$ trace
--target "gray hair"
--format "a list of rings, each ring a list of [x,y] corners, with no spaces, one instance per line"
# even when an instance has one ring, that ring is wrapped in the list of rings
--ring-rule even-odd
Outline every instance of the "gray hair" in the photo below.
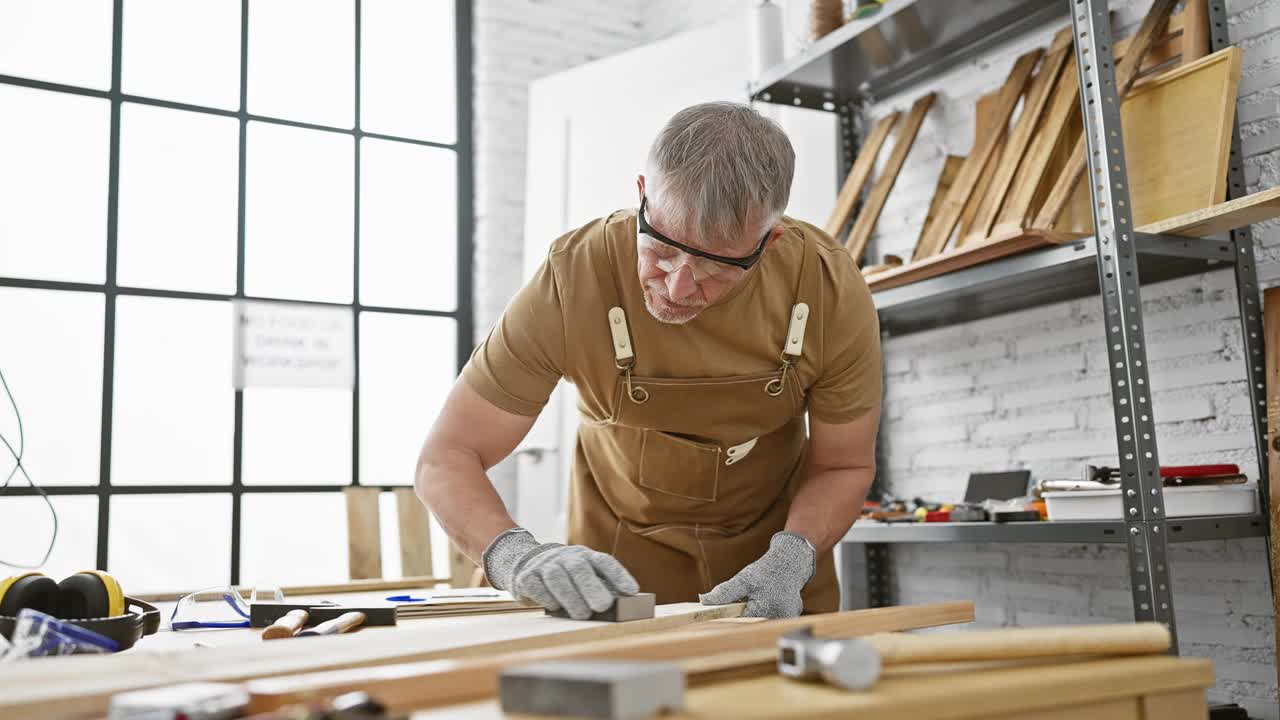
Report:
[[[747,105],[728,102],[711,102],[690,106],[672,117],[654,140],[647,157],[646,194],[655,214],[676,233],[733,244],[748,233],[754,234],[774,225],[787,207],[794,170],[794,149],[782,128]]]

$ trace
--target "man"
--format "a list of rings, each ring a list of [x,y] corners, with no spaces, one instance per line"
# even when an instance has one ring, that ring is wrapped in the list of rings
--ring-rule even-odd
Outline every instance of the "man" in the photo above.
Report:
[[[815,227],[783,216],[793,175],[794,152],[783,130],[745,105],[710,103],[690,107],[673,116],[651,146],[645,173],[637,179],[639,209],[617,212],[570,232],[553,243],[547,259],[469,361],[423,447],[417,474],[418,493],[462,551],[479,563],[493,585],[580,619],[609,607],[618,595],[655,591],[659,603],[700,600],[708,605],[744,601],[749,616],[784,617],[838,609],[838,592],[831,550],[857,517],[874,474],[874,445],[879,416],[881,373],[877,317],[866,286],[848,253]],[[569,503],[569,545],[542,544],[514,523],[484,472],[509,454],[526,434],[561,376],[577,385],[581,415]]]

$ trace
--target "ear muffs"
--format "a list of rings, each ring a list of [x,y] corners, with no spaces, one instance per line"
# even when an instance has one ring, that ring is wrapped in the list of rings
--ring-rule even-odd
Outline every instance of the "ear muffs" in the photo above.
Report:
[[[37,572],[30,572],[0,580],[0,616],[15,616],[22,608],[31,608],[50,614],[56,614],[59,588],[55,580]]]
[[[68,577],[60,583],[38,572],[30,572],[0,580],[0,616],[13,617],[23,608],[35,609],[61,619],[105,618],[123,615],[125,611],[125,599],[120,584],[105,572],[90,570]]]
[[[58,584],[59,593],[58,612],[57,616],[66,619],[113,617],[124,614],[125,602],[122,590],[118,582],[113,577],[102,571],[90,570],[72,575]]]

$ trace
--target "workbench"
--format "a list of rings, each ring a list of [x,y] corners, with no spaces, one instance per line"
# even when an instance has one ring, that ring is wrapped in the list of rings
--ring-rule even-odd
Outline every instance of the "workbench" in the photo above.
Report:
[[[628,623],[577,621],[548,617],[538,610],[437,618],[404,619],[395,627],[369,627],[341,636],[262,642],[258,629],[164,631],[143,639],[136,648],[115,655],[40,659],[7,666],[0,676],[0,716],[8,720],[95,717],[103,716],[111,695],[126,690],[200,680],[236,683],[269,676],[287,680],[361,668],[443,666],[447,672],[494,658],[583,646],[672,645],[671,638],[697,636],[706,652],[736,651],[729,638],[747,631],[734,628],[765,627],[764,621],[731,618],[734,613],[687,603],[659,606],[654,619]],[[1156,655],[1038,665],[1034,662],[990,663],[979,667],[917,666],[889,668],[873,690],[858,693],[780,677],[768,666],[751,672],[691,677],[685,712],[672,718],[933,718],[1088,718],[1102,720],[1187,720],[1206,716],[1205,690],[1215,682],[1210,661]],[[504,718],[496,700],[448,705],[459,686],[485,687],[487,681],[470,675],[400,683],[420,694],[424,686],[436,686],[443,699],[426,706],[400,703],[395,709],[412,711],[413,720]],[[871,621],[878,630],[969,622],[973,617],[972,603],[952,603],[840,613],[855,617],[853,629]],[[383,604],[387,595],[404,591],[366,590],[359,592],[288,596],[286,602],[330,600],[349,606]],[[356,686],[394,703],[395,691],[365,680]],[[627,651],[610,650],[610,657],[628,657]]]

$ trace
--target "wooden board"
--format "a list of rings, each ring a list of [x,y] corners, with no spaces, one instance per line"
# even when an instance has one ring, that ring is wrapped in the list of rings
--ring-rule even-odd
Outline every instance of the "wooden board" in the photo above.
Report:
[[[410,622],[399,628],[372,628],[338,636],[251,643],[195,650],[160,652],[132,652],[103,656],[77,656],[13,665],[0,674],[0,716],[8,720],[106,712],[109,696],[122,691],[192,681],[236,682],[260,677],[408,662],[476,657],[661,632],[707,620],[740,615],[743,604],[705,607],[694,602],[659,606],[653,619],[622,623],[578,621],[525,613],[443,618]],[[972,604],[966,606],[971,619]]]
[[[1268,485],[1270,493],[1269,523],[1271,589],[1275,621],[1275,638],[1280,641],[1280,585],[1280,501],[1280,451],[1276,443],[1280,440],[1280,288],[1271,288],[1264,291],[1264,341],[1266,357],[1266,405],[1268,425],[1267,445]],[[1274,658],[1277,668],[1277,678],[1280,682],[1280,650],[1276,650]]]
[[[1151,47],[1162,34],[1176,0],[1154,0],[1138,30],[1130,42],[1123,57],[1117,61],[1114,73],[1116,86],[1116,92],[1122,103],[1136,80],[1142,63]],[[1068,203],[1072,193],[1085,172],[1086,164],[1086,139],[1081,133],[1077,138],[1067,165],[1059,174],[1048,197],[1037,216],[1034,227],[1053,228],[1059,216]],[[1131,179],[1136,171],[1131,166],[1129,170]]]
[[[416,589],[447,582],[448,578],[429,576],[415,576],[392,580],[356,580],[334,584],[286,586],[280,588],[287,598],[303,595],[317,595],[341,593],[356,593],[370,591]],[[132,597],[149,602],[164,602],[175,601],[197,589],[178,590],[141,594],[128,593]],[[236,586],[247,598],[253,586]]]
[[[854,163],[838,195],[836,205],[826,225],[826,232],[833,238],[837,238],[847,224],[864,186],[869,178],[880,150],[899,117],[899,112],[893,112],[876,122],[859,151]]]
[[[687,692],[685,712],[661,716],[673,720],[767,720],[846,720],[900,720],[904,718],[929,718],[933,720],[968,720],[1000,718],[1075,720],[1148,720],[1144,715],[1110,715],[1109,704],[1120,703],[1136,708],[1144,697],[1182,693],[1202,719],[1207,713],[1203,692],[1216,681],[1211,660],[1160,656],[1101,660],[1091,662],[924,675],[887,673],[870,691],[849,692],[818,682],[798,682],[776,675],[692,688]],[[434,720],[445,717],[460,720],[497,720],[504,717],[496,701],[414,713],[411,720]]]
[[[938,215],[928,228],[928,232],[916,249],[916,260],[937,254],[948,241],[981,174],[994,151],[998,138],[989,136],[968,155],[959,174],[939,209]],[[992,112],[998,123],[1007,123],[1035,65],[1043,54],[1043,49],[1035,49],[1019,57],[1015,62],[1008,81],[1001,92],[999,106]]]
[[[1075,241],[1085,235],[1078,233],[1029,229],[1024,230],[1018,229],[1006,235],[997,235],[977,244],[955,249],[897,268],[874,274],[866,280],[872,293],[908,284],[1000,258],[1047,246]]]
[[[994,174],[976,218],[961,239],[960,246],[979,242],[990,235],[995,224],[997,215],[1014,180],[1015,174],[1033,139],[1033,132],[1037,128],[1071,50],[1069,43],[1071,35],[1067,32],[1065,41],[1060,46],[1057,41],[1052,45],[1030,87],[1022,110],[1008,139],[1006,151],[995,166]]]
[[[978,180],[977,184],[966,203],[962,212],[954,235],[956,247],[963,246],[981,208],[987,201],[989,189],[993,181],[997,167],[1004,158],[1006,141],[1007,123],[1000,126],[994,112],[1000,98],[1000,91],[980,97],[975,106],[975,147],[989,135],[993,133],[997,135],[996,145]]]
[[[935,93],[929,93],[915,101],[896,134],[894,146],[880,175],[876,180],[851,230],[846,246],[855,263],[860,265],[867,244],[900,171],[914,143],[919,130],[935,98]]]
[[[1026,227],[1031,218],[1040,189],[1046,182],[1051,160],[1068,126],[1079,114],[1077,68],[1074,62],[1068,62],[1059,79],[1029,148],[1020,160],[1009,192],[989,235],[1007,235]]]
[[[1134,225],[1142,226],[1209,207],[1225,201],[1227,167],[1240,71],[1241,50],[1231,47],[1166,73],[1133,89],[1122,105],[1121,117]],[[1091,233],[1093,228],[1088,188],[1081,177],[1067,206],[1074,209],[1057,218],[1053,229]]]
[[[1209,54],[1211,50],[1208,4],[1208,0],[1187,0],[1182,14],[1182,33],[1181,54],[1183,63],[1193,62]]]
[[[919,236],[913,250],[913,256],[921,241],[925,237],[941,203],[963,165],[966,156],[947,155],[944,159],[941,171]]]
[[[815,615],[789,619],[721,626],[716,632],[694,631],[667,632],[655,637],[638,637],[498,655],[479,660],[445,663],[417,663],[351,671],[342,671],[257,681],[247,684],[252,696],[251,709],[259,712],[278,708],[302,698],[330,697],[357,689],[365,690],[397,709],[445,705],[497,694],[497,675],[503,667],[539,661],[592,658],[643,660],[684,660],[719,654],[766,651],[771,657],[781,634],[809,626],[820,636],[843,637],[971,621],[973,608],[971,603],[938,603],[927,605],[882,608]],[[755,662],[757,655],[747,655],[748,662]]]
[[[1196,238],[1204,238],[1262,221],[1280,217],[1280,186],[1255,193],[1236,199],[1138,227],[1140,232],[1175,235]]]
[[[432,563],[430,517],[424,505],[418,498],[413,488],[406,487],[394,489],[399,530],[401,565],[401,573],[408,576],[421,575],[428,575],[432,573]]]
[[[380,517],[379,499],[382,491],[378,488],[348,487],[343,489],[346,505],[348,533],[349,577],[353,579],[376,579],[382,577]]]

